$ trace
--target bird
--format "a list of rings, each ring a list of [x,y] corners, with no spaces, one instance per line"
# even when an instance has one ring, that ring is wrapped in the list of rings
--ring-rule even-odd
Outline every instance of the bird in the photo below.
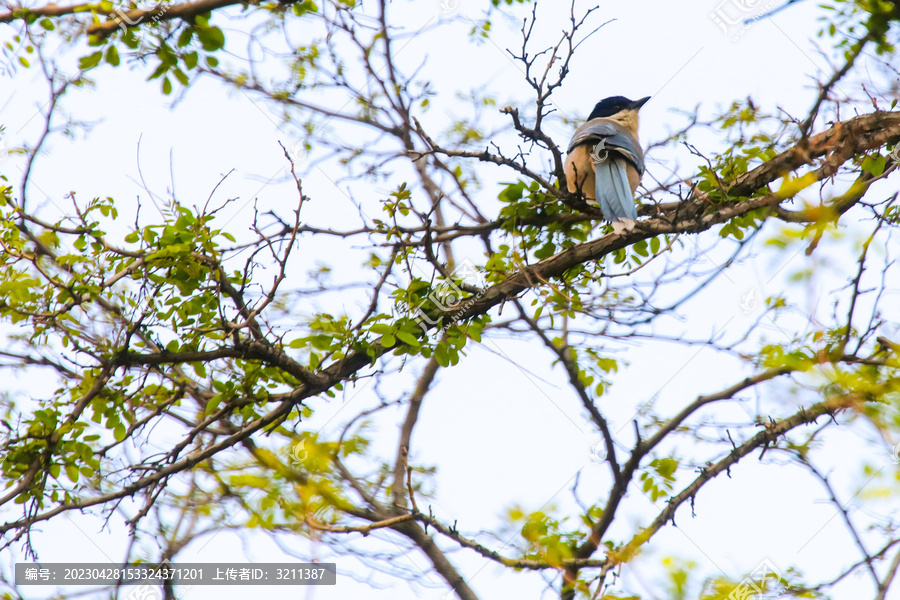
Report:
[[[572,193],[582,192],[589,202],[599,205],[605,219],[611,222],[616,233],[632,228],[637,215],[634,193],[644,171],[644,158],[638,137],[638,111],[651,97],[645,97],[634,101],[622,96],[612,96],[602,100],[595,105],[586,122],[576,130],[569,144],[565,165],[566,180],[568,191]]]

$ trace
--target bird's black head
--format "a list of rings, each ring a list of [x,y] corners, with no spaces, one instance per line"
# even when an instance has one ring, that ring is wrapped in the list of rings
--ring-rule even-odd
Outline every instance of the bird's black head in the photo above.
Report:
[[[622,111],[631,109],[636,111],[651,98],[647,97],[634,101],[622,96],[612,96],[604,99],[597,103],[588,118],[588,120],[596,118],[612,116]]]

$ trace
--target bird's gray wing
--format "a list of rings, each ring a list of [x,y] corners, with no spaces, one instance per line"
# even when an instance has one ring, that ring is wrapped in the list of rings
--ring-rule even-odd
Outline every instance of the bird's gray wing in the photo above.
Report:
[[[594,119],[585,123],[576,130],[568,146],[568,152],[571,152],[576,146],[592,142],[596,142],[610,137],[616,136],[619,132],[612,122],[606,119]]]
[[[605,118],[597,118],[587,122],[577,129],[569,144],[568,153],[577,146],[587,144],[593,145],[603,140],[605,150],[617,152],[623,155],[637,170],[639,174],[643,174],[644,168],[643,152],[637,139],[623,126],[619,123]]]

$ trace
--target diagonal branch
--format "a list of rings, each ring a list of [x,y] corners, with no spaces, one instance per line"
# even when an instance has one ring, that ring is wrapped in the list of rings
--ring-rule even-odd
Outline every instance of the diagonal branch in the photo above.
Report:
[[[820,480],[827,491],[831,502],[838,510],[857,547],[863,555],[865,563],[877,589],[881,587],[881,583],[878,575],[874,567],[873,560],[869,552],[866,548],[858,532],[851,519],[848,511],[843,503],[841,503],[827,476],[810,463],[806,456],[801,454],[799,457],[801,463]]]
[[[579,377],[579,368],[575,361],[569,353],[570,346],[566,343],[558,347],[546,334],[536,321],[529,316],[520,302],[516,300],[515,305],[521,317],[538,336],[547,348],[552,351],[563,365],[568,376],[570,384],[575,390],[592,419],[602,433],[606,448],[607,455],[606,459],[610,466],[613,476],[613,480],[617,485],[621,476],[620,467],[617,461],[613,437],[606,419],[600,412]]]
[[[895,554],[888,571],[888,572],[883,582],[879,586],[879,590],[875,600],[886,600],[888,591],[900,567],[900,550]]]
[[[627,560],[645,543],[668,522],[673,520],[676,511],[682,504],[696,495],[703,486],[718,475],[727,470],[756,449],[768,446],[796,427],[814,422],[823,415],[833,416],[837,412],[858,405],[859,399],[853,393],[823,401],[782,420],[768,425],[746,442],[736,447],[725,457],[707,468],[690,484],[679,493],[671,498],[666,506],[651,524],[618,551],[611,553],[610,557],[617,560]]]
[[[401,429],[397,454],[394,467],[393,483],[391,487],[394,506],[399,509],[407,509],[407,491],[404,484],[404,476],[407,472],[409,451],[413,429],[416,424],[421,404],[430,387],[433,383],[439,367],[436,357],[432,356],[425,367],[410,398],[407,414]]]

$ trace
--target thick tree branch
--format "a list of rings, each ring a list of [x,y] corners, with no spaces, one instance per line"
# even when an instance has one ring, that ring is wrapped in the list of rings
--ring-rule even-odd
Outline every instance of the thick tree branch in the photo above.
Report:
[[[105,37],[113,33],[129,22],[134,23],[153,18],[164,21],[179,19],[189,20],[197,15],[226,7],[245,3],[240,0],[197,0],[199,1],[176,4],[171,4],[163,2],[150,9],[138,9],[127,11],[121,11],[122,17],[87,25],[86,32],[90,35]],[[84,13],[88,17],[95,12],[102,12],[98,4],[85,3],[65,6],[57,6],[52,4],[37,8],[17,8],[7,13],[0,14],[0,23],[8,23],[24,18],[30,14],[39,17],[58,17],[68,15],[76,15]]]

